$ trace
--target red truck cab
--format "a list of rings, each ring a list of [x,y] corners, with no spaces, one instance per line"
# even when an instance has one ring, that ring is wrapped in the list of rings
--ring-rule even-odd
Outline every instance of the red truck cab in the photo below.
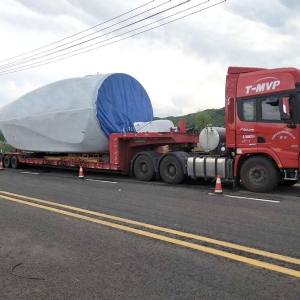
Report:
[[[258,192],[264,192],[274,189],[280,182],[286,185],[293,185],[298,181],[299,159],[299,127],[300,119],[299,115],[300,105],[299,97],[300,87],[300,70],[293,68],[268,69],[252,68],[229,67],[226,82],[226,102],[225,106],[226,130],[226,147],[233,150],[235,154],[235,164],[234,173],[237,179],[241,179],[247,189]]]

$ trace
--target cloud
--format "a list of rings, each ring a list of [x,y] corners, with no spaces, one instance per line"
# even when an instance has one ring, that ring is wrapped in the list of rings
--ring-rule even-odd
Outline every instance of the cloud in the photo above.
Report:
[[[164,105],[163,103],[159,103],[155,105],[154,112],[154,116],[163,118],[166,117],[175,116],[179,116],[184,115],[183,109],[179,108],[169,105]]]
[[[288,6],[284,6],[279,2],[285,2],[287,1],[282,1],[266,0],[262,1],[258,0],[245,0],[241,1],[233,1],[228,5],[223,8],[232,13],[245,19],[256,22],[260,22],[267,25],[278,29],[285,25],[291,12]]]
[[[279,0],[280,3],[286,7],[291,9],[300,8],[300,2],[297,0]]]
[[[152,100],[155,116],[181,115],[195,112],[200,109],[224,107],[224,90],[227,66],[247,66],[272,68],[290,66],[297,67],[300,63],[298,52],[300,47],[298,13],[299,1],[288,0],[245,0],[241,1],[227,0],[225,3],[175,22],[108,46],[68,59],[25,71],[1,76],[0,106],[9,102],[27,92],[46,84],[66,78],[101,73],[122,72],[133,76],[142,83]],[[44,0],[15,0],[10,2],[4,1],[0,2],[1,36],[6,42],[1,45],[1,60],[38,48],[108,20],[147,2],[142,0],[129,1],[111,0],[107,2],[92,0],[87,1],[71,0],[52,1]],[[140,12],[157,5],[157,1],[136,12]],[[182,2],[175,0],[157,10]],[[124,17],[106,24],[112,24],[126,18]],[[139,20],[143,16],[133,19]],[[163,24],[158,21],[156,25]],[[192,0],[189,5],[194,5]]]
[[[15,2],[17,2],[21,5],[27,9],[36,13],[40,15],[53,16],[68,15],[72,10],[72,14],[74,10],[71,4],[67,1],[62,0],[58,2],[43,0],[38,1],[32,0],[15,0]]]

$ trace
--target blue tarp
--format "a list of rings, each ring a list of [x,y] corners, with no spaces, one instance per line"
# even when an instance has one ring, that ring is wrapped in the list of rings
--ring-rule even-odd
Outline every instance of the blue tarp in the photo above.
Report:
[[[98,91],[96,103],[96,114],[101,127],[105,134],[109,137],[111,133],[131,132],[135,131],[133,123],[136,122],[149,122],[153,120],[153,110],[151,102],[147,93],[141,84],[134,78],[126,74],[117,73],[111,75],[104,80]]]

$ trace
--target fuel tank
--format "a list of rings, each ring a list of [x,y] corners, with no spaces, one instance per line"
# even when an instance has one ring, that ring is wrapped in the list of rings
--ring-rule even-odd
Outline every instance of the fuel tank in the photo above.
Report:
[[[199,137],[199,141],[201,148],[205,151],[213,151],[217,149],[219,144],[222,143],[226,142],[226,129],[221,127],[205,127],[200,133]]]

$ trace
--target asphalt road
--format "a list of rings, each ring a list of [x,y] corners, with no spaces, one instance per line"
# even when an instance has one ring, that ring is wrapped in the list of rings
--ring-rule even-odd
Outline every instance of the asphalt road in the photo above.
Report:
[[[87,180],[80,180],[74,172],[31,169],[22,170],[7,169],[0,172],[0,299],[300,299],[300,186],[282,188],[270,194],[253,194],[242,189],[236,192],[230,190],[230,185],[223,184],[224,196],[208,195],[215,190],[213,185],[191,184],[172,186],[161,183],[143,183],[121,176],[107,176],[93,173],[85,174]]]

